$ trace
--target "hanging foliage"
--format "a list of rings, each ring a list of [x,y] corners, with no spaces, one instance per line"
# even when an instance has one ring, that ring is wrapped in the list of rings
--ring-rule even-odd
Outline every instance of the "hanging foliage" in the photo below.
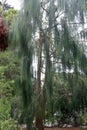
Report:
[[[78,81],[77,87],[80,86],[79,80],[77,80],[77,76],[78,77],[81,70],[81,74],[84,73],[84,77],[85,77],[86,69],[86,56],[80,46],[78,40],[75,35],[76,34],[78,30],[75,30],[75,27],[73,27],[75,23],[75,18],[79,20],[77,11],[78,13],[80,7],[76,8],[77,10],[76,11],[71,8],[70,8],[72,3],[74,9],[74,3],[77,0],[74,0],[73,4],[70,0],[69,1],[69,6],[66,0],[53,0],[48,1],[36,0],[26,0],[23,4],[23,9],[22,9],[18,19],[13,26],[13,40],[14,46],[16,43],[18,53],[20,57],[21,63],[21,72],[20,83],[19,85],[21,89],[22,93],[22,99],[24,112],[24,116],[26,124],[28,129],[31,129],[34,118],[36,119],[36,128],[38,128],[38,130],[43,130],[43,121],[45,113],[48,112],[52,117],[54,113],[54,110],[59,110],[55,108],[54,103],[56,104],[54,100],[54,95],[53,95],[56,90],[54,84],[53,85],[54,80],[54,76],[55,74],[58,80],[59,75],[61,75],[61,84],[58,85],[61,90],[56,93],[55,94],[55,98],[60,98],[61,92],[63,92],[63,97],[61,97],[61,100],[58,99],[60,106],[61,113],[65,113],[64,112],[68,113],[65,105],[67,105],[69,100],[73,97],[74,92],[70,91],[70,95],[69,95],[65,92],[69,89],[66,88],[65,81],[66,81],[69,88],[67,75],[73,73],[76,80],[73,80],[73,77],[70,78],[72,84],[70,84],[70,85],[73,90],[73,86]],[[76,92],[78,93],[75,97],[77,98],[81,91],[81,88],[79,92],[79,94],[76,88]],[[62,87],[62,82],[63,82],[64,89],[62,91]],[[77,103],[73,103],[69,105],[75,110],[72,106],[72,104],[76,104]],[[83,105],[86,103],[81,103],[81,102],[77,104]],[[34,68],[36,73],[34,76]],[[80,98],[82,99],[78,101],[82,101],[84,99]],[[73,10],[73,14],[71,16],[71,14]],[[33,82],[35,82],[35,85],[33,85]],[[72,21],[73,25],[71,26]],[[35,57],[35,61],[34,63],[34,59]],[[81,5],[81,0],[80,3]],[[67,10],[72,10],[70,11]],[[11,40],[12,42],[12,37]],[[36,64],[36,69],[35,67]],[[59,79],[58,82],[59,83]],[[67,104],[66,103],[67,100]]]

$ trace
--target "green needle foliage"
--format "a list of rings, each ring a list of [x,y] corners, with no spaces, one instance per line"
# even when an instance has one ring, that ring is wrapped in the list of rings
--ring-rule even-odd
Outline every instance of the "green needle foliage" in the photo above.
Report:
[[[23,6],[16,21],[15,22],[13,28],[13,40],[11,39],[17,53],[20,58],[21,63],[21,75],[19,81],[19,86],[21,90],[22,102],[23,102],[24,116],[25,122],[29,130],[31,129],[33,120],[36,119],[36,126],[39,130],[43,130],[43,121],[46,112],[53,116],[54,112],[59,110],[59,108],[62,114],[64,108],[68,114],[65,104],[69,99],[71,103],[68,106],[74,111],[80,108],[83,110],[86,106],[86,94],[84,90],[82,96],[81,94],[81,99],[77,99],[83,87],[86,91],[86,80],[87,69],[86,65],[87,59],[83,47],[76,34],[78,33],[78,23],[82,27],[84,23],[84,19],[86,15],[86,11],[84,5],[85,0],[81,1],[75,0],[71,1],[63,0],[31,0],[23,0]],[[64,94],[69,91],[72,96],[71,100],[69,96],[61,97],[61,100],[58,99],[58,103],[59,105],[58,110],[55,108],[56,101],[54,102],[55,98],[60,98],[61,91],[56,93],[55,92],[58,86],[62,91],[62,85],[64,89],[63,95]],[[54,80],[56,75],[58,81]],[[68,90],[67,87],[71,87]],[[66,85],[63,84],[66,83]],[[55,86],[56,83],[56,88]]]

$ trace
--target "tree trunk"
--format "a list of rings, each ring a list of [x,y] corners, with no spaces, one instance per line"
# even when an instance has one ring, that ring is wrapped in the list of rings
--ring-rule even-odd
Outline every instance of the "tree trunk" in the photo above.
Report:
[[[44,130],[43,122],[43,118],[39,116],[37,117],[36,118],[36,126],[38,129],[39,130]]]
[[[44,130],[43,121],[43,114],[42,101],[42,95],[41,82],[41,72],[42,66],[41,68],[42,62],[42,39],[41,35],[42,31],[41,33],[41,29],[40,27],[39,39],[39,43],[38,48],[39,46],[38,53],[38,64],[37,77],[36,91],[36,97],[37,103],[36,114],[37,112],[36,117],[36,128],[38,128],[38,130]]]

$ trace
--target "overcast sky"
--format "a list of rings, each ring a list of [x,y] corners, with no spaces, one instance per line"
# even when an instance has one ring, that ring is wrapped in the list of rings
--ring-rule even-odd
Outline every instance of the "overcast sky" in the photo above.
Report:
[[[10,6],[11,5],[16,9],[20,9],[21,4],[21,0],[7,0],[7,2]]]
[[[7,3],[16,9],[20,9],[21,3],[22,0],[7,0]],[[3,0],[0,0],[1,1]]]

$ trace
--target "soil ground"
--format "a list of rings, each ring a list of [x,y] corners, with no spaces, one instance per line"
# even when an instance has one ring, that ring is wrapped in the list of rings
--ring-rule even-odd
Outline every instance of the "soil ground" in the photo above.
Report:
[[[56,127],[52,128],[46,128],[43,130],[80,130],[80,128],[78,127],[66,128],[59,128]]]

